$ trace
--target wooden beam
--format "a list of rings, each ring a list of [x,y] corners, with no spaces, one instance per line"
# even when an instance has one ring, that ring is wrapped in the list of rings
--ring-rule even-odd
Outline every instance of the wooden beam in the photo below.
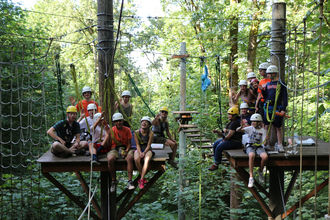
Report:
[[[286,204],[288,200],[292,190],[296,181],[298,174],[298,170],[295,170],[293,174],[289,184],[286,190],[284,197],[284,203]]]
[[[248,188],[252,194],[256,199],[260,205],[261,207],[267,215],[269,217],[270,217],[274,218],[274,214],[272,212],[269,207],[260,195],[257,190],[256,191],[254,187],[250,188]],[[244,182],[247,187],[248,184],[249,174],[242,168],[235,168],[235,169]]]
[[[120,219],[125,216],[125,215],[133,206],[149,189],[165,171],[165,169],[163,166],[163,170],[158,170],[158,171],[150,180],[145,186],[144,188],[140,190],[138,194],[133,198],[127,206],[119,210],[118,211],[118,219]]]
[[[129,191],[133,191],[132,190],[128,190],[128,188],[125,188],[125,190],[123,190],[121,194],[117,197],[117,202],[119,202],[122,198],[126,196],[126,195]],[[139,174],[138,177],[137,176],[133,182],[134,186],[137,187],[137,183],[138,179],[142,178],[141,177]]]
[[[109,212],[108,208],[109,194],[109,186],[110,176],[109,172],[101,172],[101,178],[100,176],[101,181],[100,186],[101,184],[101,202],[102,214],[102,218],[103,220],[107,220],[108,218]]]
[[[172,55],[171,59],[172,57],[172,59],[181,58],[187,58],[191,55],[187,54],[182,54],[184,55]]]
[[[89,196],[89,188],[86,182],[80,172],[75,172],[76,175],[81,184],[82,187],[87,196]],[[96,211],[99,218],[101,219],[102,217],[102,213],[100,207],[97,202],[94,196],[91,201],[93,206]]]
[[[51,175],[52,174],[47,173],[43,173],[43,175],[59,189],[71,199],[69,200],[71,200],[81,208],[83,209],[85,208],[85,204],[81,201],[79,200],[77,196],[74,195],[68,190]],[[90,213],[92,217],[98,219],[98,217],[95,213],[91,211]]]
[[[295,210],[298,208],[299,208],[299,204],[301,200],[301,205],[315,195],[315,189],[313,190],[302,198],[297,202],[289,209],[284,213],[283,212],[282,217],[283,219],[289,215]],[[328,179],[325,180],[325,181],[318,185],[316,189],[316,193],[317,193],[326,186],[328,185]]]

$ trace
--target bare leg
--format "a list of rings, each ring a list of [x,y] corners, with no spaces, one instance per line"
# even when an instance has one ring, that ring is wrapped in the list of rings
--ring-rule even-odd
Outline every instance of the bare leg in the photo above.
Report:
[[[260,155],[261,159],[261,163],[260,168],[262,171],[264,167],[266,162],[267,162],[268,158],[268,157],[267,153],[261,153]]]
[[[141,179],[144,179],[144,177],[146,174],[148,170],[151,158],[152,158],[152,152],[150,151],[148,151],[145,156],[144,159],[144,163],[141,175]]]
[[[88,149],[89,147],[89,145],[87,141],[81,141],[79,147],[78,145],[78,149]]]
[[[73,152],[73,151],[65,146],[59,142],[54,142],[52,145],[51,152],[55,154],[57,156],[63,157],[67,157],[72,156]]]
[[[111,177],[112,181],[115,181],[116,179],[116,175],[115,164],[116,156],[113,154],[111,154],[107,156],[108,162],[108,167]]]
[[[135,164],[140,174],[142,173],[142,168],[140,155],[137,150],[134,152],[134,158]]]
[[[282,135],[282,131],[281,126],[280,128],[276,128],[277,136],[277,143],[280,145],[282,145],[282,139],[283,139]]]
[[[89,146],[89,151],[91,155],[96,154],[96,150],[93,145],[93,143],[90,143]]]
[[[266,135],[265,146],[269,145],[269,134],[268,133],[269,125],[265,125],[264,128],[266,132]]]
[[[177,147],[177,143],[169,139],[167,139],[165,143],[165,145],[171,146],[170,147],[172,150],[172,154],[170,160],[173,160],[174,161],[176,155]]]
[[[133,156],[128,154],[125,159],[126,159],[127,163],[127,164],[128,180],[132,180],[133,166]]]
[[[249,171],[250,177],[253,177],[253,171],[254,165],[255,153],[251,152],[249,154]]]

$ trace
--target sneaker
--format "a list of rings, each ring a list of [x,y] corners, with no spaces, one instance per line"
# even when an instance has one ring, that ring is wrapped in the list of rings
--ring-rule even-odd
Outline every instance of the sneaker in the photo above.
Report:
[[[135,187],[132,180],[129,180],[127,186],[128,190],[132,190],[136,188]]]
[[[264,173],[262,169],[261,171],[260,167],[258,171],[259,177],[259,183],[262,184],[263,184],[265,180],[264,177]]]
[[[252,176],[251,178],[250,176],[248,186],[250,188],[252,188],[254,184],[254,180]]]
[[[212,166],[208,168],[208,170],[213,171],[218,169],[218,165],[214,164],[212,164]]]
[[[142,189],[144,188],[144,180],[143,179],[139,179],[138,182],[139,188]]]
[[[168,162],[173,168],[178,169],[177,162],[173,161],[174,160],[169,160]]]
[[[271,151],[272,148],[271,145],[267,145],[263,148],[267,151]]]
[[[111,183],[110,192],[112,193],[116,191],[116,188],[117,182],[113,180]]]
[[[277,149],[279,153],[281,153],[285,152],[285,151],[282,144],[277,144],[276,147],[277,145]]]
[[[147,179],[143,178],[143,180],[144,184],[148,183]]]
[[[95,165],[100,165],[100,161],[99,163],[97,155],[93,154],[92,157],[92,164]]]

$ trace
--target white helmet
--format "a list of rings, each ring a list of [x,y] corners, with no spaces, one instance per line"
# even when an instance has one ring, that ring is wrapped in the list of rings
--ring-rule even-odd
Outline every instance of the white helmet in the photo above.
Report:
[[[239,86],[243,85],[247,85],[247,81],[245,80],[240,80],[239,85]]]
[[[151,122],[150,123],[151,125],[152,121],[150,117],[148,116],[143,116],[140,121],[140,122],[145,121]]]
[[[278,67],[275,65],[271,65],[267,68],[266,72],[267,74],[270,73],[278,73],[279,71],[278,72]]]
[[[84,88],[83,86],[82,93],[82,94],[86,92],[92,92],[91,88],[89,86],[85,86]]]
[[[244,102],[240,104],[240,109],[245,109],[249,108],[249,107],[247,103]]]
[[[252,115],[250,119],[252,121],[259,121],[259,122],[263,121],[262,116],[258,113],[256,113]]]
[[[247,75],[247,79],[254,78],[256,78],[256,74],[253,72],[249,72]]]
[[[97,107],[94,103],[90,103],[87,107],[87,111],[92,110],[97,110]]]
[[[121,97],[126,96],[132,97],[131,96],[131,95],[130,91],[126,90],[122,92]]]
[[[115,113],[112,117],[112,121],[124,120],[123,115],[120,113]]]
[[[96,113],[93,118],[94,122],[95,122],[101,117],[102,113]]]
[[[263,62],[265,63],[261,63],[259,66],[259,69],[265,69],[266,70],[270,65],[271,64],[267,62]]]

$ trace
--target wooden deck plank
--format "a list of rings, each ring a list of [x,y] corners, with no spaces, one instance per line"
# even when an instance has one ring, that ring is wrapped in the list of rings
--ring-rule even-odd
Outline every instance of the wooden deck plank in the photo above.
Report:
[[[199,112],[197,111],[174,111],[171,113],[176,114],[199,114]]]

